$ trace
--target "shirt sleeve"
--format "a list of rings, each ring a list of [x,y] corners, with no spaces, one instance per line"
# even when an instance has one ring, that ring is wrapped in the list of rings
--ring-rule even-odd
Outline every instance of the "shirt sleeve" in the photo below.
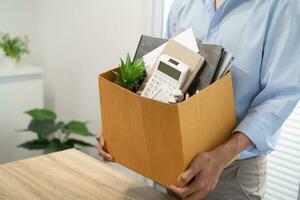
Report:
[[[248,137],[262,154],[266,154],[275,149],[272,142],[272,138],[290,114],[296,105],[300,97],[300,48],[299,41],[300,35],[299,18],[296,6],[292,6],[290,2],[293,1],[278,1],[271,15],[265,35],[265,40],[263,50],[263,58],[261,68],[260,78],[261,90],[253,100],[246,116],[241,121],[233,132],[242,132]]]

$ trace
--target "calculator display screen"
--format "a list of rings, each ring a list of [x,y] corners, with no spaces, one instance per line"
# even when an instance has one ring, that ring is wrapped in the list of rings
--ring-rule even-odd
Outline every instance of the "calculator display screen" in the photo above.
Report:
[[[158,65],[158,70],[169,76],[178,81],[180,77],[181,73],[181,72],[168,65],[163,62],[160,62],[159,67]]]

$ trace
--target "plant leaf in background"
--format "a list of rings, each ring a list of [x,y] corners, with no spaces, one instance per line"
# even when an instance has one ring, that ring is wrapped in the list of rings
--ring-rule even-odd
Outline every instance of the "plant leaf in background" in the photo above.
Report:
[[[80,140],[75,139],[71,138],[73,139],[69,139],[66,143],[73,146],[77,145],[89,147],[95,147],[95,146],[91,144]]]
[[[23,37],[13,37],[13,38],[8,34],[10,33],[3,33],[1,34],[0,43],[0,48],[2,48],[6,56],[11,58],[15,59],[17,63],[19,63],[23,55],[31,53],[30,52],[28,46],[29,40],[27,36]]]
[[[37,134],[39,139],[44,139],[51,134],[55,133],[57,131],[62,127],[61,123],[60,121],[57,125],[54,120],[39,120],[33,119],[28,126],[27,130],[30,131],[31,131]]]
[[[87,142],[75,139],[69,138],[71,133],[76,134],[83,136],[94,136],[88,129],[86,123],[77,121],[72,121],[66,124],[62,121],[56,122],[57,115],[52,111],[45,109],[33,109],[26,112],[25,113],[32,117],[32,119],[27,127],[28,128],[22,131],[30,131],[36,133],[38,139],[26,142],[17,146],[27,149],[31,150],[38,149],[44,149],[44,152],[47,153],[64,150],[66,149],[73,148],[77,146],[93,147],[95,146]]]
[[[45,139],[41,140],[37,139],[36,140],[28,141],[17,146],[20,147],[25,148],[31,150],[35,150],[44,149],[48,146],[49,142],[49,141]]]
[[[49,153],[64,150],[76,147],[76,145],[84,146],[89,147],[93,147],[95,146],[86,142],[75,139],[69,139],[65,142],[63,144],[60,140],[56,139],[52,139],[47,145],[45,149],[46,152]]]
[[[85,136],[93,136],[93,134],[89,132],[88,127],[87,129],[86,123],[81,122],[77,121],[72,121],[63,126],[62,131],[64,133],[71,133],[80,135]]]
[[[75,146],[65,143],[60,143],[62,142],[58,139],[54,139],[50,141],[48,145],[47,145],[45,149],[46,153],[50,153],[58,151],[60,151],[72,148]]]
[[[55,113],[49,110],[45,109],[34,109],[24,112],[26,113],[32,117],[33,119],[38,120],[55,120],[56,118],[57,117]]]

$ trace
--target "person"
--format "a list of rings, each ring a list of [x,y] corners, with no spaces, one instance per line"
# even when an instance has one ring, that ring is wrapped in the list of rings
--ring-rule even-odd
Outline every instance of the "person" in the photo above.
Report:
[[[170,186],[170,190],[185,200],[250,200],[263,199],[266,185],[266,155],[274,150],[280,134],[280,128],[297,103],[300,97],[300,39],[299,14],[297,10],[296,0],[223,0],[175,0],[169,15],[167,30],[167,37],[172,37],[180,31],[192,28],[195,34],[202,42],[222,45],[235,56],[232,69],[236,113],[238,120],[238,125],[233,131],[233,135],[229,141],[209,152],[200,152],[192,162],[186,171],[178,177],[178,185],[186,185],[182,187]],[[109,161],[114,159],[104,148],[104,139],[98,135],[99,147],[99,154]],[[227,166],[238,154],[240,158]]]

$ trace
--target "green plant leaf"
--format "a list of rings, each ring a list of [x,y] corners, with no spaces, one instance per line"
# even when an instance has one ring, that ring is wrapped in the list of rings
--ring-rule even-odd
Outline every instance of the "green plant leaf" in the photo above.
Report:
[[[56,114],[52,111],[45,109],[35,109],[31,110],[24,112],[26,113],[32,117],[33,119],[38,120],[55,120],[56,118]]]
[[[96,146],[87,142],[71,138],[72,139],[68,139],[65,143],[75,146],[76,145],[84,146],[89,147],[94,147]]]
[[[72,121],[63,126],[62,131],[62,132],[67,133],[71,133],[78,134],[84,136],[90,136],[94,135],[90,132],[89,131],[86,125],[87,124],[82,122],[76,121]]]
[[[64,126],[64,122],[60,121],[57,123],[56,124],[56,128],[57,130],[56,131],[63,128]]]
[[[37,133],[39,139],[43,139],[59,130],[63,125],[62,121],[56,124],[55,123],[53,120],[39,120],[33,119],[28,126],[27,130],[32,132]]]
[[[60,140],[56,139],[54,139],[50,141],[48,145],[47,145],[45,149],[46,153],[50,153],[58,151],[60,151],[72,148],[74,147],[74,145],[65,143],[61,143]]]
[[[119,65],[121,68],[125,66],[125,64],[122,58],[120,58],[121,64]]]
[[[40,140],[36,139],[37,140],[28,141],[17,146],[19,147],[31,150],[45,149],[49,143],[49,141],[45,139]]]
[[[145,64],[142,59],[139,59],[134,62],[132,62],[129,52],[127,55],[126,62],[124,62],[121,58],[120,71],[121,72],[112,72],[116,75],[115,83],[127,89],[132,91],[136,91],[138,89],[139,85],[144,78],[146,77],[145,68]]]
[[[135,65],[140,66],[142,65],[144,61],[142,59],[138,59],[135,61]]]
[[[8,33],[3,33],[1,34],[0,43],[0,48],[2,48],[6,56],[7,56],[16,60],[17,64],[21,59],[21,57],[25,54],[29,54],[30,52],[28,46],[29,40],[27,36],[23,37],[16,37],[12,38]]]
[[[131,63],[131,58],[129,53],[127,53],[126,64],[126,66],[131,66],[132,62]]]

